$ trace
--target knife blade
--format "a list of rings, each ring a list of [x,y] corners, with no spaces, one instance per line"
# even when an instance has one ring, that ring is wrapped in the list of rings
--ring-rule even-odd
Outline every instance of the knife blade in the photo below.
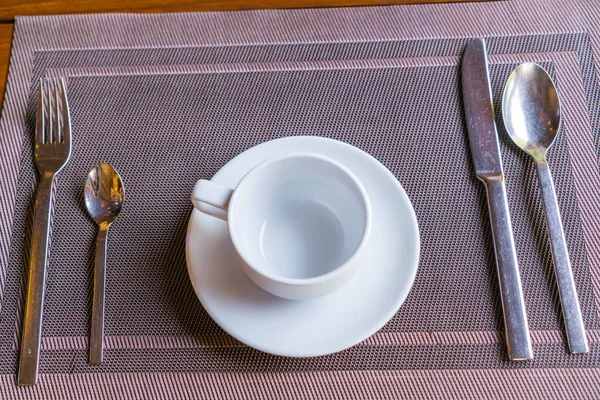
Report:
[[[485,40],[477,38],[470,41],[463,55],[461,71],[463,97],[470,148],[476,175],[486,186],[487,198],[494,244],[508,352],[510,360],[526,360],[533,359],[533,355],[513,235],[508,205],[497,131],[495,121]]]

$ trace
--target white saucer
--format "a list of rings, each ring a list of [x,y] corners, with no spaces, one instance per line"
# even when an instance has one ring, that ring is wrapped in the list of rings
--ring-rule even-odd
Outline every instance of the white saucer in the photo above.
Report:
[[[292,137],[267,142],[250,149],[231,160],[213,177],[213,181],[233,188],[250,169],[264,160],[281,154],[295,152],[311,152],[329,157],[348,167],[362,183],[368,194],[372,205],[372,232],[364,256],[367,262],[350,282],[332,294],[314,300],[298,301],[282,299],[263,291],[246,276],[231,243],[226,223],[194,210],[189,221],[186,243],[186,251],[188,270],[193,287],[204,308],[221,327],[238,340],[261,351],[281,356],[306,357],[326,355],[346,349],[370,337],[392,318],[407,297],[416,275],[420,249],[419,231],[414,210],[405,192],[392,173],[373,157],[354,147],[338,141],[315,137]]]

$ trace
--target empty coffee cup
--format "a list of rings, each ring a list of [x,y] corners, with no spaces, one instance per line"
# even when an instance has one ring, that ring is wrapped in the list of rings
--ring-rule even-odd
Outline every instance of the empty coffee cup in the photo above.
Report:
[[[290,299],[305,299],[317,297],[330,293],[342,286],[354,276],[361,264],[360,257],[369,235],[371,222],[371,210],[368,196],[358,179],[345,167],[337,162],[323,156],[306,153],[293,153],[266,160],[248,172],[234,190],[207,180],[197,181],[192,193],[192,202],[199,211],[227,221],[232,242],[241,260],[246,273],[258,286],[275,295]]]

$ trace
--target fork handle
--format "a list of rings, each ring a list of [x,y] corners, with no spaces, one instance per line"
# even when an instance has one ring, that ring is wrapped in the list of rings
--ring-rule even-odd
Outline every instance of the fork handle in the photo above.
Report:
[[[26,306],[22,340],[19,370],[17,384],[22,385],[32,385],[37,382],[38,374],[44,300],[47,271],[47,258],[50,228],[50,217],[52,201],[52,194],[53,174],[43,174],[38,184],[35,200],[33,219],[33,232],[31,248]]]
[[[95,266],[94,275],[93,300],[90,339],[90,346],[89,363],[95,365],[101,364],[103,360],[104,313],[105,303],[106,262],[107,234],[109,226],[109,222],[102,222],[99,227],[96,244]]]

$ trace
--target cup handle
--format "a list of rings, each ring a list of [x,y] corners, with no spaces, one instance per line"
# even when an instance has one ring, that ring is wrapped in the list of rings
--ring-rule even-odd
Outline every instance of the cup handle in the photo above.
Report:
[[[227,213],[230,200],[233,193],[233,190],[215,183],[208,180],[200,180],[196,182],[191,195],[191,199],[194,207],[198,210],[208,215],[227,221]]]

